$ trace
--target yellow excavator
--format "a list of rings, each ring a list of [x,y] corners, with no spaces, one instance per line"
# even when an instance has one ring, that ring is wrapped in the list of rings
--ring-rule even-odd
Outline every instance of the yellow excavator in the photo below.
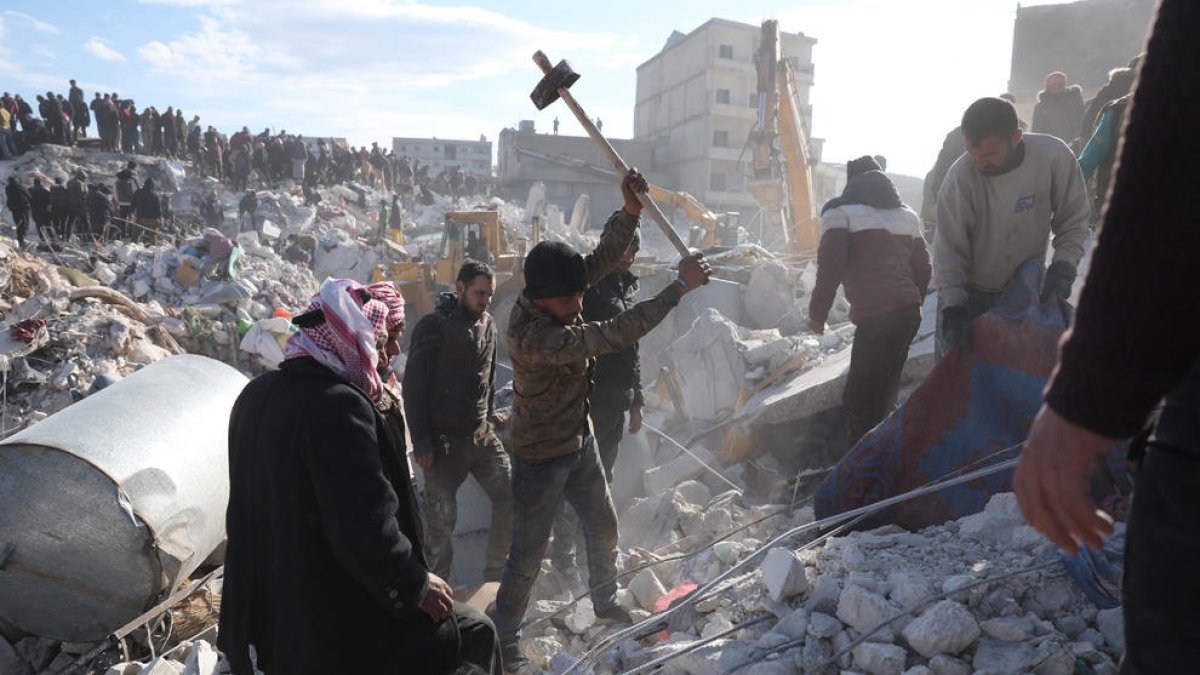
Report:
[[[736,246],[739,242],[738,237],[737,212],[715,213],[711,211],[689,193],[673,191],[651,184],[648,191],[650,195],[660,207],[673,207],[683,212],[694,224],[687,239],[689,248],[707,248],[719,246]]]
[[[404,297],[411,323],[433,309],[441,292],[452,291],[459,268],[468,258],[490,263],[496,271],[496,302],[518,292],[523,285],[522,268],[527,243],[502,224],[499,212],[494,210],[477,210],[446,212],[441,241],[436,257],[431,260],[411,260],[377,265],[372,274],[373,281],[392,281]]]
[[[819,241],[819,221],[814,215],[813,197],[808,140],[797,92],[794,68],[791,61],[781,56],[778,20],[771,19],[763,22],[761,30],[761,44],[755,58],[758,81],[759,107],[758,121],[751,135],[752,155],[750,170],[750,188],[764,215],[764,245],[781,250],[785,245],[789,258],[815,257]]]

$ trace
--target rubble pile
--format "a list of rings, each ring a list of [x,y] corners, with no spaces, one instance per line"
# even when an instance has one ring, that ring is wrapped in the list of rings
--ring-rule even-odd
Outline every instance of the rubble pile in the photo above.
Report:
[[[1024,522],[1012,494],[994,495],[984,512],[913,533],[894,526],[818,539],[803,532],[793,541],[763,551],[764,542],[812,520],[811,509],[801,508],[789,517],[781,508],[750,507],[731,494],[717,495],[700,483],[688,481],[664,494],[636,501],[622,517],[622,566],[626,571],[678,552],[700,551],[681,560],[669,560],[638,571],[620,593],[621,602],[638,620],[667,609],[667,602],[709,582],[741,561],[751,559],[710,593],[673,612],[666,629],[642,639],[619,642],[600,656],[592,673],[623,673],[675,654],[658,672],[696,675],[853,672],[874,675],[957,675],[1029,672],[1041,674],[1114,673],[1123,648],[1120,609],[1098,610],[1077,587],[1058,561],[1056,548]],[[547,621],[538,621],[567,605],[565,596],[533,603],[523,650],[534,664],[560,674],[582,654],[618,631],[616,627],[596,626],[589,599]],[[734,530],[734,535],[709,546],[704,545]],[[758,621],[739,630],[730,630],[747,621]]]
[[[204,640],[181,641],[167,653],[142,662],[131,661],[119,663],[105,669],[96,671],[97,675],[216,675],[222,671],[223,660],[215,646]],[[90,651],[92,644],[57,643],[37,638],[25,638],[12,647],[0,637],[0,673],[7,675],[33,675],[37,673],[60,673]]]

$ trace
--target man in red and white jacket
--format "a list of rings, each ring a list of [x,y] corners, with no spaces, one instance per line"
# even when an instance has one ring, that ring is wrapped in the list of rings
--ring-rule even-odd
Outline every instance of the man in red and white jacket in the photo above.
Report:
[[[921,308],[931,277],[931,265],[918,214],[902,203],[894,185],[871,156],[864,156],[847,163],[848,182],[843,194],[827,203],[822,210],[817,280],[809,304],[809,329],[819,334],[824,332],[825,324],[839,285],[845,285],[845,296],[850,305],[850,319],[856,326],[849,373],[843,396],[850,442],[855,442],[888,415],[897,400],[899,380],[909,347],[921,321]]]

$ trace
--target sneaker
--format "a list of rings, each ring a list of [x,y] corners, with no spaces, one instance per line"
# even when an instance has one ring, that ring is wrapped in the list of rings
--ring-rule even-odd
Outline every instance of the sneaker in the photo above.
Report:
[[[595,612],[597,625],[626,624],[631,625],[635,622],[628,611],[624,608],[618,605],[613,605],[614,606]]]

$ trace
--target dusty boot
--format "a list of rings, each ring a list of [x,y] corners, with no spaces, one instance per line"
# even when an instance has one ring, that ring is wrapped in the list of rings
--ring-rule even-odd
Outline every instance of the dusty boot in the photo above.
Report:
[[[523,653],[518,642],[514,641],[501,644],[501,656],[503,664],[503,668],[506,673],[524,673],[530,669],[530,663]]]
[[[628,611],[624,608],[618,605],[614,605],[610,607],[595,612],[597,625],[603,625],[622,624],[631,625],[635,622]]]

